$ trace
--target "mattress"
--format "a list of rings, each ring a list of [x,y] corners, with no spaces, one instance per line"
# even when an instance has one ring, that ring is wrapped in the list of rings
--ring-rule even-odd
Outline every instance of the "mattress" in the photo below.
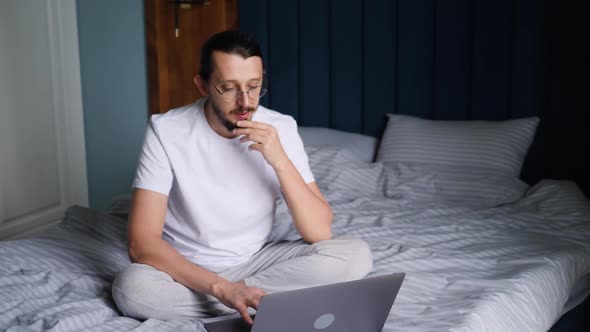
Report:
[[[514,202],[491,206],[443,202],[435,197],[418,196],[406,182],[395,195],[384,194],[382,182],[364,179],[361,186],[348,176],[338,176],[323,190],[334,211],[333,232],[335,236],[354,236],[364,239],[372,248],[375,264],[369,277],[405,271],[406,278],[384,327],[384,331],[545,331],[562,315],[575,284],[586,285],[590,271],[590,204],[573,183],[565,181],[543,181],[528,190],[523,197]],[[111,284],[118,272],[130,263],[126,252],[125,219],[83,207],[70,207],[60,224],[34,239],[0,242],[0,330],[15,331],[70,331],[74,330],[103,331],[155,330],[162,331],[205,331],[200,320],[180,321],[137,320],[121,316],[111,297]],[[279,202],[271,239],[298,239],[284,203]],[[587,287],[581,287],[579,297],[587,293]]]

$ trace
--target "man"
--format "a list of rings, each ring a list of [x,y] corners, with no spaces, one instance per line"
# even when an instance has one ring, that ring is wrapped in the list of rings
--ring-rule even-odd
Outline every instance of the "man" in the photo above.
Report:
[[[240,31],[226,31],[213,36],[202,46],[200,71],[194,80],[199,90],[205,97],[191,104],[151,118],[138,164],[128,229],[129,255],[133,263],[119,274],[113,285],[113,297],[120,310],[126,315],[141,319],[189,319],[238,312],[251,325],[248,307],[255,309],[264,294],[363,278],[372,269],[372,259],[368,246],[359,239],[331,239],[332,210],[315,183],[294,119],[258,105],[259,99],[266,91],[263,84],[264,73],[261,51],[255,40]],[[284,197],[302,241],[265,243],[273,222],[276,199]]]

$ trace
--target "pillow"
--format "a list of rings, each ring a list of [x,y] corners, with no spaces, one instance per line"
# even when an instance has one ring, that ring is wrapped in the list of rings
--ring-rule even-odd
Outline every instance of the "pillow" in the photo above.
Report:
[[[308,156],[309,164],[311,170],[317,183],[321,188],[328,183],[328,178],[335,166],[345,163],[354,162],[366,164],[366,162],[358,160],[358,156],[348,149],[334,145],[308,145],[304,147]]]
[[[327,128],[315,127],[298,127],[299,134],[305,146],[334,146],[350,151],[357,161],[372,162],[374,159],[377,146],[377,138],[370,136]]]
[[[496,172],[510,176],[519,177],[524,159],[532,141],[539,119],[535,117],[524,118],[504,121],[450,121],[428,120],[406,115],[387,114],[389,119],[377,155],[377,160],[386,163],[396,163],[401,162],[420,165],[426,164],[435,165],[439,167],[453,167],[458,166]]]
[[[492,207],[520,201],[529,188],[527,184],[515,177],[488,171],[484,172],[480,169],[475,169],[463,167],[446,168],[423,166],[410,166],[403,163],[397,163],[386,168],[387,174],[385,189],[386,196],[395,199],[405,198],[415,203],[443,203],[446,207],[450,204],[455,206],[486,207]]]

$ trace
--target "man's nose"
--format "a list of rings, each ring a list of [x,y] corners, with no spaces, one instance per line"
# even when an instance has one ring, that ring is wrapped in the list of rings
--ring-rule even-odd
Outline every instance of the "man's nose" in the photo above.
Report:
[[[249,97],[248,93],[244,91],[239,91],[239,95],[237,99],[239,105],[243,106],[247,106],[250,104],[251,100]]]

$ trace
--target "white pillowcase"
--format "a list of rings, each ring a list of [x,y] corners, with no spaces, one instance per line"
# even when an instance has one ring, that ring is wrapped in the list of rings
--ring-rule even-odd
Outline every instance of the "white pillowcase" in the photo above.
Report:
[[[403,163],[396,163],[387,168],[387,181],[385,187],[385,194],[391,198],[403,198],[408,199],[415,203],[423,204],[427,202],[446,205],[478,207],[488,207],[517,202],[524,196],[529,187],[526,183],[514,177],[493,172],[482,172],[482,170],[463,167],[445,168],[415,165],[411,166]]]
[[[303,142],[306,147],[331,146],[346,150],[351,154],[356,161],[361,161],[371,163],[374,159],[378,141],[375,137],[354,133],[347,132],[328,128],[316,127],[298,127],[298,130]]]
[[[377,161],[385,163],[397,163],[402,162],[408,164],[436,166],[440,168],[449,167],[464,167],[472,169],[480,169],[484,172],[491,171],[514,177],[519,177],[526,154],[532,142],[539,119],[535,117],[524,118],[504,121],[450,121],[428,120],[410,116],[394,114],[387,114],[389,119],[377,155]]]
[[[328,183],[328,178],[338,164],[339,165],[351,163],[355,163],[370,164],[363,161],[358,160],[359,157],[349,150],[340,146],[332,145],[306,145],[305,150],[308,156],[309,164],[311,170],[318,185],[323,189]]]

